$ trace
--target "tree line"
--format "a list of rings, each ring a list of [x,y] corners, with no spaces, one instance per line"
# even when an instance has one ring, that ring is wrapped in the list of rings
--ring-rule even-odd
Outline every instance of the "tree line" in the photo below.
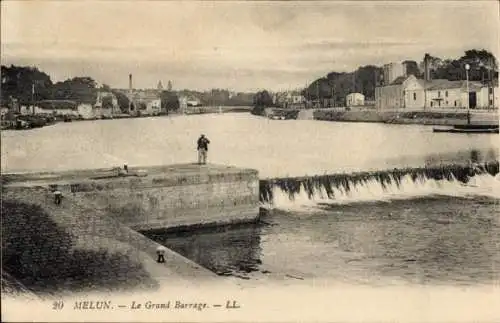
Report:
[[[462,56],[456,59],[445,59],[426,53],[421,62],[407,60],[403,62],[407,75],[414,75],[418,78],[424,78],[424,61],[428,62],[429,75],[430,79],[464,80],[466,78],[465,69],[467,63],[470,67],[468,74],[469,80],[486,83],[498,82],[498,62],[492,53],[486,50],[470,49],[472,50],[466,50]],[[336,103],[340,105],[344,105],[346,96],[350,93],[362,93],[369,100],[374,100],[376,87],[384,84],[383,73],[383,67],[372,65],[358,67],[354,72],[340,72],[332,71],[325,76],[315,80],[301,92],[307,100],[331,99]],[[273,106],[272,98],[268,91],[261,91],[254,96],[254,106]]]
[[[414,75],[418,78],[424,78],[424,61],[427,60],[429,68],[430,79],[464,80],[466,76],[465,73],[465,65],[469,64],[470,68],[469,73],[469,80],[487,83],[498,80],[498,64],[496,58],[491,52],[485,50],[470,49],[472,50],[466,50],[462,56],[456,59],[445,59],[433,56],[429,53],[425,54],[421,62],[408,60],[403,62],[406,67],[406,75]],[[316,100],[319,98],[332,99],[336,102],[345,103],[345,97],[350,93],[358,92],[364,94],[367,99],[374,99],[375,95],[375,88],[383,84],[383,67],[370,65],[360,67],[354,71],[349,73],[345,72],[330,72],[324,77],[318,79],[311,83],[302,93],[308,100]]]
[[[17,103],[21,105],[29,105],[46,100],[68,100],[76,102],[78,104],[83,103],[92,105],[96,103],[98,92],[103,91],[113,93],[117,99],[118,106],[123,113],[127,113],[129,109],[142,108],[140,107],[135,107],[126,94],[117,90],[112,89],[106,84],[99,86],[93,78],[87,76],[70,78],[66,80],[54,83],[51,79],[49,75],[35,67],[17,66],[13,65],[7,66],[1,65],[1,106],[10,107],[13,103],[13,99],[17,100]],[[179,109],[179,101],[177,95],[170,90],[165,90],[160,93],[161,105],[163,111],[174,110]],[[112,106],[112,101],[111,97],[104,97],[101,105],[105,108]]]
[[[8,104],[11,99],[16,99],[20,104],[27,105],[44,100],[71,100],[80,103],[87,103],[91,104],[95,103],[97,96],[97,83],[91,77],[76,77],[60,82],[54,83],[47,74],[35,67],[24,67],[11,65],[10,67],[1,65],[2,84],[2,97],[1,95],[2,105]]]

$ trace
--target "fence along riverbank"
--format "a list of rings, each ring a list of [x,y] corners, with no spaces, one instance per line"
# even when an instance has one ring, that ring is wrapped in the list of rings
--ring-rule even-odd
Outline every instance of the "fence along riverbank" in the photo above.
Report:
[[[409,168],[341,174],[333,174],[314,176],[264,179],[259,181],[260,200],[261,204],[268,207],[277,206],[285,200],[293,201],[300,200],[346,200],[353,201],[367,199],[382,199],[390,195],[403,195],[403,193],[421,195],[439,193],[439,186],[453,185],[452,189],[459,190],[458,185],[468,184],[473,178],[479,179],[491,177],[491,179],[499,173],[499,161],[491,161],[480,164],[465,165],[461,164],[453,164],[415,168]],[[415,186],[420,186],[421,192],[414,192]],[[475,184],[468,187],[478,186]]]

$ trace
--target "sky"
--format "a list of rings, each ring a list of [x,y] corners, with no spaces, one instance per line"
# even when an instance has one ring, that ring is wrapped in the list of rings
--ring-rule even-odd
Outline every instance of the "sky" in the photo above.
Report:
[[[411,59],[419,61],[427,51],[434,56],[454,58],[462,55],[464,50],[474,48],[489,50],[499,57],[499,5],[497,1],[415,1],[340,2],[336,1],[311,2],[191,1],[24,1],[9,0],[1,2],[1,64],[8,64],[36,66],[50,75],[54,82],[77,76],[90,76],[99,82],[120,88],[128,87],[128,73],[133,74],[134,88],[154,88],[160,79],[165,86],[170,79],[175,89],[195,89],[226,88],[237,91],[276,90],[299,88],[332,71],[351,71],[362,65],[379,65]]]

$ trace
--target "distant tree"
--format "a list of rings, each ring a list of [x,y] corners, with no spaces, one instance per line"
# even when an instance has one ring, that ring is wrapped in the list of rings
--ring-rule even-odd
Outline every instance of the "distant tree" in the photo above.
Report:
[[[228,100],[227,104],[231,106],[252,106],[253,102],[253,97],[256,95],[252,93],[246,93],[240,92],[233,96]]]
[[[110,86],[106,84],[102,84],[101,89],[102,90],[107,92],[111,92],[111,88]]]
[[[179,99],[176,93],[171,91],[162,91],[160,95],[161,105],[161,111],[167,113],[170,111],[176,111],[179,109],[180,105]]]
[[[112,97],[108,96],[104,96],[102,99],[102,108],[107,109],[112,109],[113,107],[113,102]]]
[[[265,107],[269,107],[273,106],[273,101],[272,97],[268,91],[266,90],[262,90],[264,91],[257,92],[254,97],[254,106]]]
[[[469,79],[473,81],[489,81],[498,78],[498,64],[496,59],[493,54],[485,50],[479,50],[473,49],[471,50],[466,50],[463,56],[457,59],[447,59],[443,60],[439,58],[426,54],[426,56],[429,61],[429,65],[431,77],[433,79],[464,80],[466,76],[465,69],[466,64],[469,64],[470,68],[469,73]]]
[[[116,96],[118,105],[122,113],[128,113],[129,109],[130,101],[128,97],[124,93],[114,90],[110,91]]]
[[[32,102],[51,98],[51,92],[52,82],[49,76],[45,73],[40,71],[35,67],[24,67],[12,65],[10,67],[2,65],[1,68],[1,104],[4,105],[8,104],[11,99],[17,99],[20,104],[31,104]]]
[[[326,78],[321,78],[311,83],[302,93],[308,100],[327,99],[333,99],[338,104],[343,104],[345,98],[349,93],[358,92],[363,94],[369,98],[374,98],[375,94],[375,88],[378,84],[382,70],[381,68],[371,65],[359,67],[356,71],[350,73],[340,72],[332,72],[328,74]]]
[[[406,75],[413,75],[420,78],[421,74],[417,61],[407,60],[403,62],[404,65],[405,63],[406,71]]]
[[[471,50],[467,50],[463,56],[458,60],[463,64],[461,65],[469,64],[471,68],[469,75],[471,80],[482,81],[490,80],[498,78],[498,64],[497,60],[494,55],[490,52],[484,49],[480,50],[473,49]]]
[[[93,104],[96,102],[98,89],[96,88],[97,84],[92,78],[88,77],[75,77],[62,82],[57,82],[52,89],[53,98],[60,100],[72,100],[81,103]]]

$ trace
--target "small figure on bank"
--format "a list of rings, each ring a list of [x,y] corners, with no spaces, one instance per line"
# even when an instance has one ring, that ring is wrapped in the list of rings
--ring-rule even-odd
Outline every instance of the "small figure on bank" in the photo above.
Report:
[[[198,158],[198,163],[201,164],[206,164],[207,154],[208,148],[208,144],[211,142],[205,136],[203,133],[198,140],[197,142]]]
[[[166,248],[163,246],[159,246],[158,248],[157,246],[156,252],[158,257],[157,260],[158,263],[164,263],[165,261],[164,254],[165,256]]]
[[[62,200],[62,193],[60,191],[56,190],[55,192],[54,190],[54,202],[56,205],[60,205]]]

